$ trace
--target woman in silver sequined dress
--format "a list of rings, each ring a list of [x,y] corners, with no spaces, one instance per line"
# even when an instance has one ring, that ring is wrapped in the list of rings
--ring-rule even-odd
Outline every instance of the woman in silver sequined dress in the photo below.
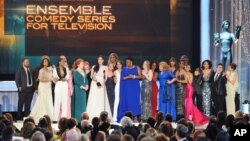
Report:
[[[212,105],[211,90],[212,90],[211,88],[213,80],[213,77],[214,73],[211,68],[212,68],[212,62],[210,60],[206,60],[202,62],[202,102],[203,114],[207,116],[208,118],[212,113]]]
[[[147,120],[150,116],[151,118],[151,95],[152,87],[151,82],[153,77],[153,73],[151,69],[150,68],[150,62],[147,60],[145,60],[143,64],[142,76],[141,91],[141,119],[143,120]]]

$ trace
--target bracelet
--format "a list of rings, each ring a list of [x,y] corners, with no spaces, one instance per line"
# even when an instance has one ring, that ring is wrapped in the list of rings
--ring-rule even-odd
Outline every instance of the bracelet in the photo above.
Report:
[[[133,76],[134,80],[136,77],[134,74]]]

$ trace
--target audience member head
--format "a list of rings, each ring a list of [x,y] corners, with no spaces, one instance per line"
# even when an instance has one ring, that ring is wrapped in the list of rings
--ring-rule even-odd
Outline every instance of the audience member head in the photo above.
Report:
[[[13,123],[13,117],[11,113],[7,113],[3,115],[7,116],[6,117],[8,121],[9,120],[12,125]]]
[[[220,131],[217,135],[215,139],[215,141],[229,141],[230,137],[228,133],[229,132],[224,131]]]
[[[31,122],[27,122],[23,127],[21,133],[23,138],[26,139],[30,139],[32,135],[33,131],[35,128],[35,124]]]
[[[9,126],[5,128],[2,133],[2,137],[4,141],[12,141],[13,135],[14,137],[14,132],[11,126]]]
[[[201,137],[206,137],[206,135],[204,131],[202,130],[197,130],[196,132],[195,130],[193,137],[193,141],[198,141],[198,138]]]
[[[234,116],[231,114],[227,116],[226,119],[226,127],[228,128],[232,125],[233,125],[234,120]]]
[[[153,138],[157,135],[157,131],[153,128],[148,128],[146,132],[145,133],[146,135],[152,137]]]
[[[169,141],[170,139],[163,134],[161,133],[159,134],[154,137],[155,141]]]
[[[194,133],[195,129],[195,127],[193,123],[194,122],[189,121],[187,122],[188,126],[187,125],[188,129],[188,133],[189,135]]]
[[[32,122],[35,126],[36,124],[33,118],[31,117],[29,117],[25,119],[23,123],[23,127],[27,122]]]
[[[153,117],[149,117],[147,120],[147,123],[153,128],[155,124],[156,121],[155,120]]]
[[[178,124],[176,128],[176,136],[177,140],[179,140],[188,136],[188,129],[185,125],[181,124]]]
[[[133,122],[131,118],[124,116],[121,120],[121,125],[123,128],[128,127],[129,127],[133,126]]]
[[[217,118],[215,118],[217,117],[213,115],[211,116],[210,116],[209,120],[209,124],[217,124],[218,122]]]
[[[121,136],[118,134],[110,134],[107,139],[107,141],[120,141],[121,140]]]
[[[3,123],[5,122],[0,121],[0,137],[2,135],[3,131],[6,127],[7,126]]]
[[[155,141],[152,137],[148,136],[145,137],[140,140],[141,141]]]
[[[177,121],[177,124],[182,124],[186,126],[187,128],[188,126],[188,124],[186,119],[185,118],[181,118],[181,119]]]
[[[238,118],[242,118],[240,119],[244,118],[244,112],[240,111],[236,111],[235,114],[235,119]]]
[[[76,119],[72,118],[68,119],[67,120],[67,128],[70,129],[74,128],[77,124],[77,123]]]
[[[121,139],[121,141],[134,141],[134,139],[131,135],[125,134]]]
[[[219,132],[220,130],[216,123],[209,123],[205,131],[207,137],[211,139],[212,140],[214,140],[216,136]]]
[[[81,137],[81,133],[78,128],[71,128],[71,129],[66,131],[66,140],[69,141],[79,141]]]
[[[143,133],[141,133],[138,137],[136,141],[140,141],[144,138],[148,136],[147,135]]]
[[[32,141],[46,141],[45,137],[43,133],[39,131],[37,131],[32,135],[31,140]]]
[[[156,121],[157,123],[161,123],[163,120],[164,119],[163,114],[162,112],[158,112],[156,115]]]
[[[44,134],[46,141],[53,141],[53,134],[50,132],[45,132]]]
[[[249,124],[249,115],[248,114],[244,114],[244,117],[243,117],[246,123]]]
[[[166,114],[165,121],[172,122],[173,122],[173,118],[171,114]]]
[[[168,137],[170,137],[174,135],[174,130],[171,123],[166,121],[164,123],[163,121],[160,125],[158,131],[159,129],[159,132],[164,134]]]
[[[58,125],[58,127],[61,133],[63,133],[67,128],[67,118],[63,117],[59,120]]]
[[[48,115],[44,115],[44,117],[47,121],[48,125],[48,130],[51,132],[53,132],[52,126],[52,122],[50,117]]]
[[[98,131],[95,138],[95,141],[106,141],[106,137],[105,132],[101,131]]]
[[[219,111],[217,114],[218,126],[221,130],[222,126],[226,124],[226,113],[224,111]]]
[[[102,112],[101,112],[100,116],[100,120],[103,122],[107,122],[108,120],[108,113],[104,111]]]
[[[132,120],[133,120],[133,116],[132,112],[128,111],[129,112],[126,112],[124,116],[128,117]]]
[[[46,118],[44,117],[43,117],[39,119],[38,127],[43,128],[47,130],[48,128],[48,122]]]
[[[89,120],[89,116],[87,112],[83,112],[81,115],[81,119],[84,120]]]

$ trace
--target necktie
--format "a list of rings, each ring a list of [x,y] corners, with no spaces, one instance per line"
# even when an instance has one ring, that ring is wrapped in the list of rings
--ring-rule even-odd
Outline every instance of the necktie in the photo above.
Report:
[[[28,84],[31,85],[31,74],[29,69],[27,67],[28,79]]]
[[[219,76],[219,73],[217,73],[215,80],[217,80]]]

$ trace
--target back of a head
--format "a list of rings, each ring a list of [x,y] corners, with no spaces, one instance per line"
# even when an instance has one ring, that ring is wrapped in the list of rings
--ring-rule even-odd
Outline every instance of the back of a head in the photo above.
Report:
[[[46,141],[45,137],[43,133],[39,131],[37,131],[32,135],[31,140],[32,141]]]
[[[81,119],[84,120],[89,120],[89,116],[88,113],[84,112],[81,114]]]
[[[131,118],[124,116],[121,120],[121,124],[123,128],[129,126],[133,126],[133,122]]]
[[[170,139],[166,136],[163,134],[161,133],[159,134],[154,137],[155,141],[169,141]]]
[[[103,122],[107,122],[108,117],[108,113],[106,112],[101,112],[100,116],[100,120]]]
[[[72,118],[71,118],[67,120],[67,128],[70,129],[74,128],[77,124],[77,123],[76,119]]]
[[[11,113],[6,113],[5,115],[7,119],[11,122],[12,125],[13,123],[13,117]]]
[[[95,141],[106,141],[106,137],[105,132],[101,131],[98,131],[95,138]]]
[[[134,141],[133,137],[130,135],[126,134],[122,137],[121,141]]]
[[[118,134],[112,134],[108,136],[107,141],[120,141],[121,140],[121,136]]]
[[[147,123],[152,127],[154,127],[156,121],[155,120],[153,117],[150,117],[147,119]]]
[[[89,137],[85,134],[81,134],[81,136],[80,141],[89,141]]]
[[[23,127],[22,132],[22,136],[24,139],[28,139],[31,138],[32,134],[32,132],[35,128],[35,124],[31,122],[27,122]]]
[[[173,118],[171,114],[167,114],[165,118],[165,121],[172,122],[173,120]]]
[[[39,119],[38,127],[45,128],[46,130],[48,126],[48,122],[46,118],[44,117],[43,117]]]
[[[217,135],[215,139],[215,141],[229,141],[230,137],[228,133],[229,132],[224,131],[220,131]]]
[[[147,136],[143,138],[139,141],[155,141],[155,139],[151,137]]]
[[[3,130],[2,136],[3,140],[12,140],[14,133],[13,129],[9,126],[7,127]]]
[[[124,116],[131,118],[133,121],[133,116],[132,112],[128,111],[129,112],[126,112]]]
[[[62,133],[63,132],[67,129],[67,118],[64,117],[60,119],[58,123],[58,127]]]
[[[171,123],[169,122],[162,122],[159,127],[159,132],[164,134],[169,137],[172,137],[170,136],[174,135],[174,130]]]
[[[182,138],[187,137],[188,133],[188,128],[184,125],[182,124],[178,124],[176,130],[176,132],[179,138]]]

